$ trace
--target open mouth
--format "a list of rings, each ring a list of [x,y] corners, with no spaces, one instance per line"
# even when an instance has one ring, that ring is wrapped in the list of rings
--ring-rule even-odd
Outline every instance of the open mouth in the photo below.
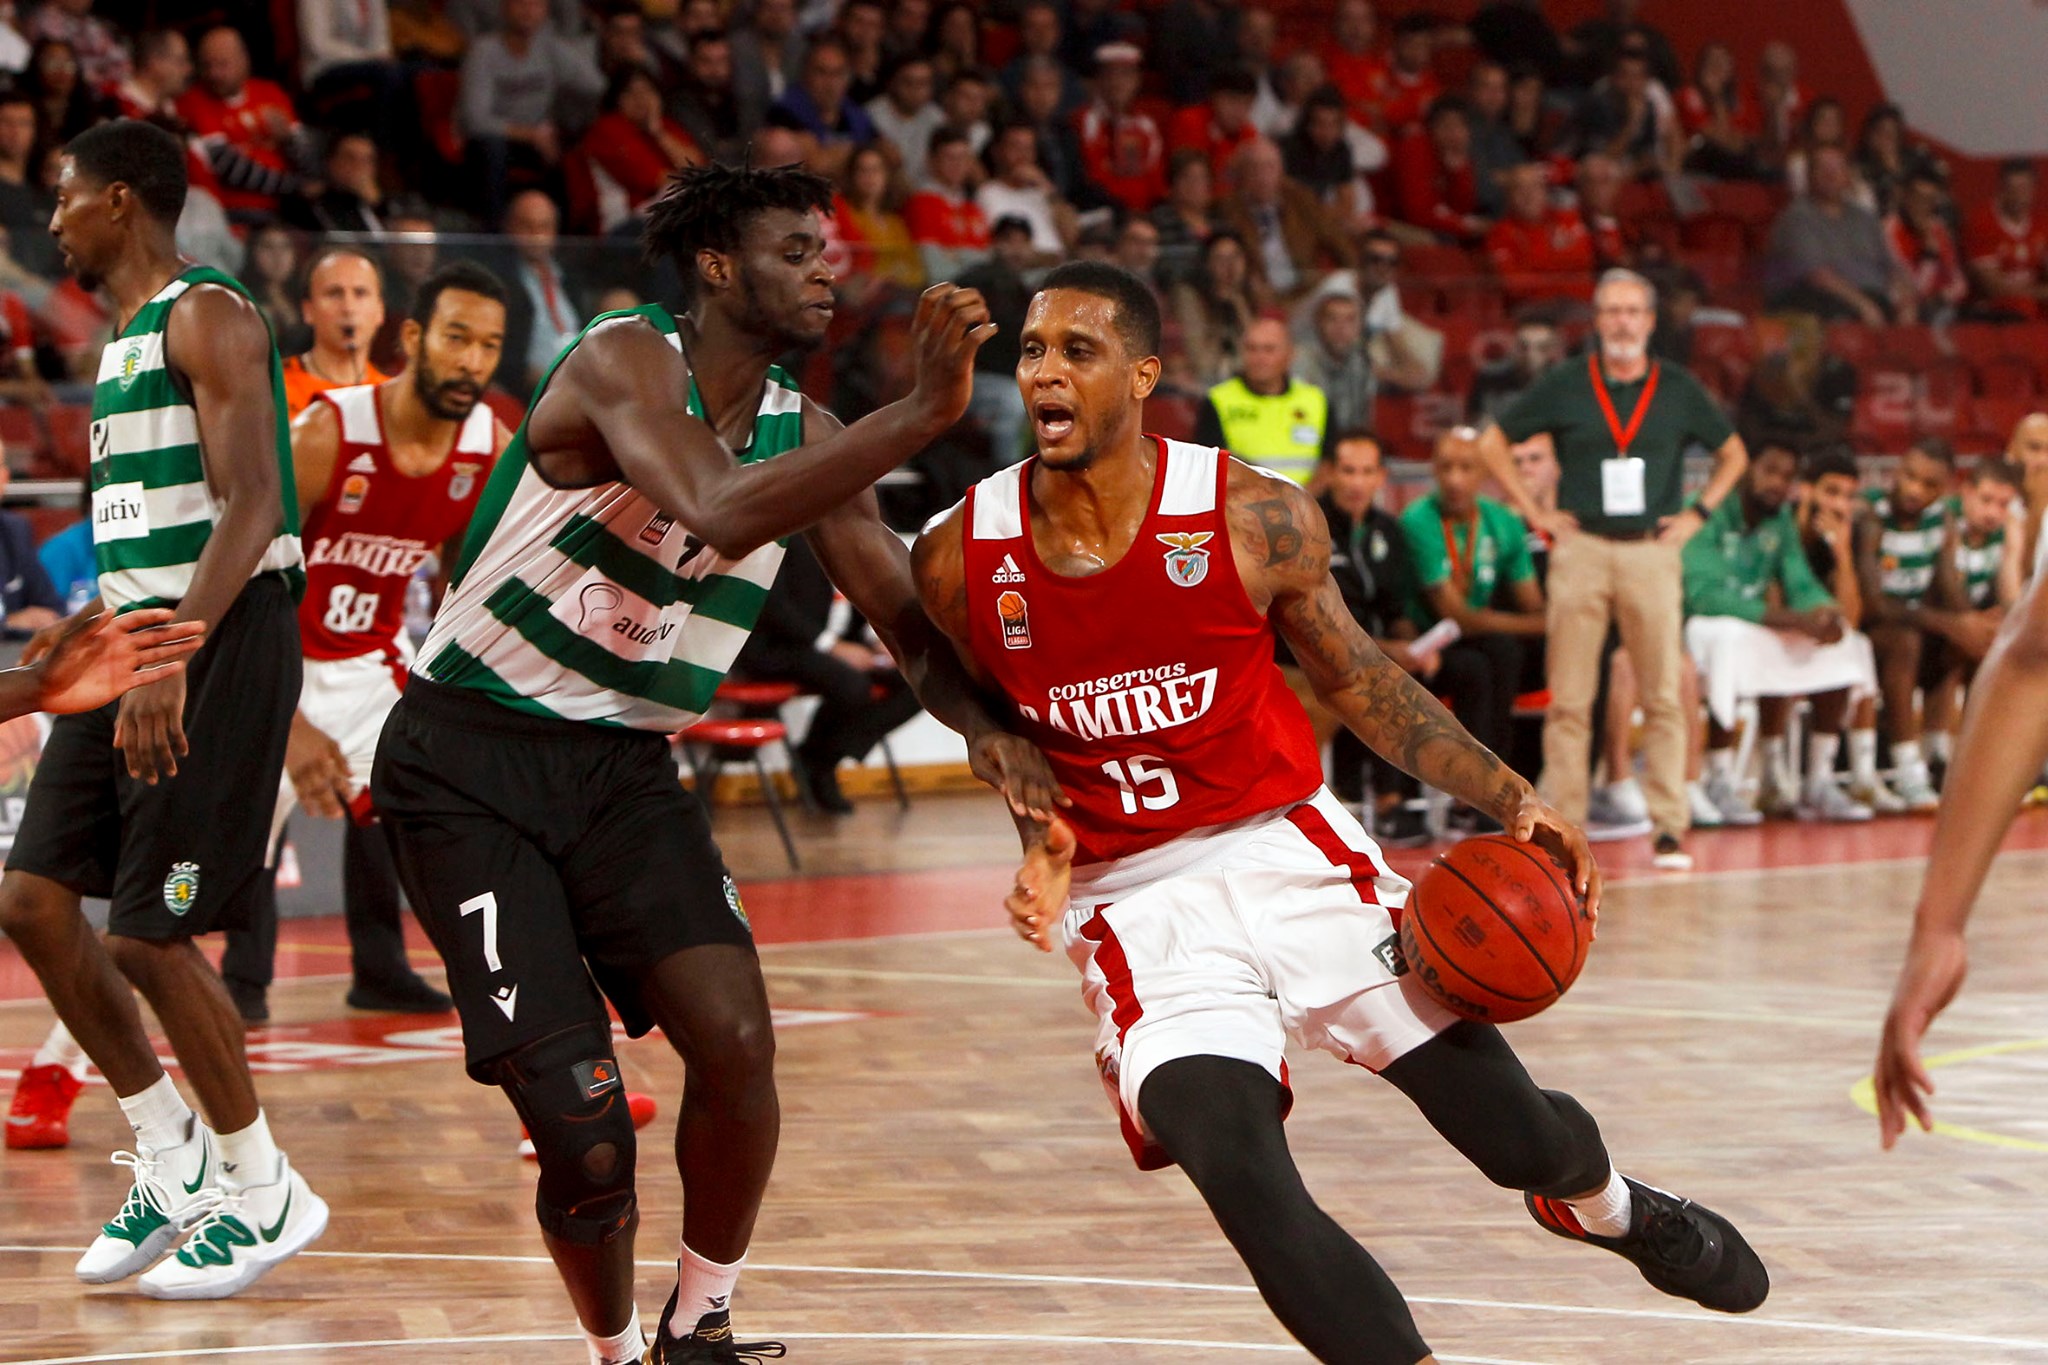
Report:
[[[1057,443],[1072,432],[1075,422],[1074,413],[1071,407],[1059,401],[1050,399],[1037,402],[1034,406],[1032,412],[1036,433],[1041,442]]]

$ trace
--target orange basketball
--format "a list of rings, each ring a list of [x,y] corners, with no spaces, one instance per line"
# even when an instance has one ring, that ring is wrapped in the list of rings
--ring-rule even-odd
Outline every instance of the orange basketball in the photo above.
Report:
[[[1025,601],[1021,594],[1014,591],[1005,591],[999,595],[997,602],[999,613],[1004,619],[1014,621],[1022,618],[1025,613]]]
[[[1563,867],[1544,849],[1500,834],[1468,838],[1441,854],[1416,880],[1400,927],[1401,950],[1421,984],[1448,1009],[1480,1022],[1503,1023],[1531,1017],[1557,1000],[1579,975],[1587,956],[1592,927]]]

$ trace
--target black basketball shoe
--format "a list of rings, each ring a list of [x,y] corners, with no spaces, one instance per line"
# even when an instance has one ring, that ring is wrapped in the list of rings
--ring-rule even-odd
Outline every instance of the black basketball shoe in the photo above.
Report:
[[[787,1348],[780,1342],[738,1342],[734,1340],[728,1311],[720,1310],[704,1315],[689,1336],[676,1338],[668,1331],[668,1322],[677,1302],[678,1291],[673,1291],[658,1323],[656,1337],[645,1358],[645,1365],[757,1365],[766,1360],[784,1358]]]
[[[1558,1236],[1610,1250],[1633,1263],[1651,1286],[1675,1297],[1686,1298],[1715,1311],[1736,1313],[1752,1311],[1763,1303],[1770,1287],[1766,1267],[1730,1221],[1698,1204],[1624,1177],[1631,1194],[1632,1218],[1629,1232],[1616,1239],[1587,1232],[1570,1205],[1556,1199],[1525,1193],[1525,1204],[1538,1224]]]

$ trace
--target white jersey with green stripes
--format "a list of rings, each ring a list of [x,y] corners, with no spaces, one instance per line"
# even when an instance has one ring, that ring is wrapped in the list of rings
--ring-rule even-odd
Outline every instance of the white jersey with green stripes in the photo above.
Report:
[[[90,439],[93,534],[101,597],[115,611],[175,603],[184,597],[223,506],[209,485],[196,412],[185,381],[165,364],[165,336],[173,306],[195,284],[217,284],[248,296],[234,278],[206,266],[186,269],[146,303],[103,350],[93,400]],[[284,572],[298,589],[304,585],[296,497],[281,368],[274,344],[270,349],[268,378],[275,408],[275,454],[281,475],[277,530],[254,572]]]
[[[551,486],[533,466],[526,436],[531,408],[493,471],[415,671],[435,681],[469,688],[518,711],[558,718],[671,732],[701,717],[757,620],[784,555],[782,542],[767,543],[736,562],[725,560],[625,481],[571,489]],[[802,395],[786,372],[771,366],[748,446],[733,453],[743,464],[770,458],[802,444]],[[640,317],[682,349],[676,320],[656,304],[594,318],[552,364],[536,395],[593,326],[617,317]],[[702,402],[692,377],[688,408],[702,418]]]

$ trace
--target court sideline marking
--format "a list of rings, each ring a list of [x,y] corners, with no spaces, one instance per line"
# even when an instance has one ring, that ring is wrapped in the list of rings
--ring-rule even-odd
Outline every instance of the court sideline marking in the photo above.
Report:
[[[1872,1326],[1798,1319],[1483,1299],[1458,1296],[1407,1294],[1409,1303],[1469,1309],[1617,1318],[1777,1330],[1889,1340],[1992,1347],[2048,1352],[2048,1340]],[[749,1262],[749,1273],[956,1280],[1002,1284],[1068,1285],[1250,1295],[1258,1291],[1251,1285],[1115,1277]],[[547,1257],[464,1253],[306,1251],[301,1257],[361,1261],[411,1261],[551,1265]],[[69,1365],[73,1362],[138,1360],[171,1357],[140,1355],[104,1355],[45,1361],[24,1361],[16,1365]],[[82,1247],[0,1245],[0,1254],[80,1254]],[[674,1261],[636,1261],[638,1269],[672,1270]],[[864,1339],[855,1334],[819,1334],[817,1339]],[[1055,1340],[1059,1338],[1020,1337],[1024,1340]],[[919,1340],[943,1339],[918,1335]],[[1271,1349],[1240,1346],[1233,1349]]]

